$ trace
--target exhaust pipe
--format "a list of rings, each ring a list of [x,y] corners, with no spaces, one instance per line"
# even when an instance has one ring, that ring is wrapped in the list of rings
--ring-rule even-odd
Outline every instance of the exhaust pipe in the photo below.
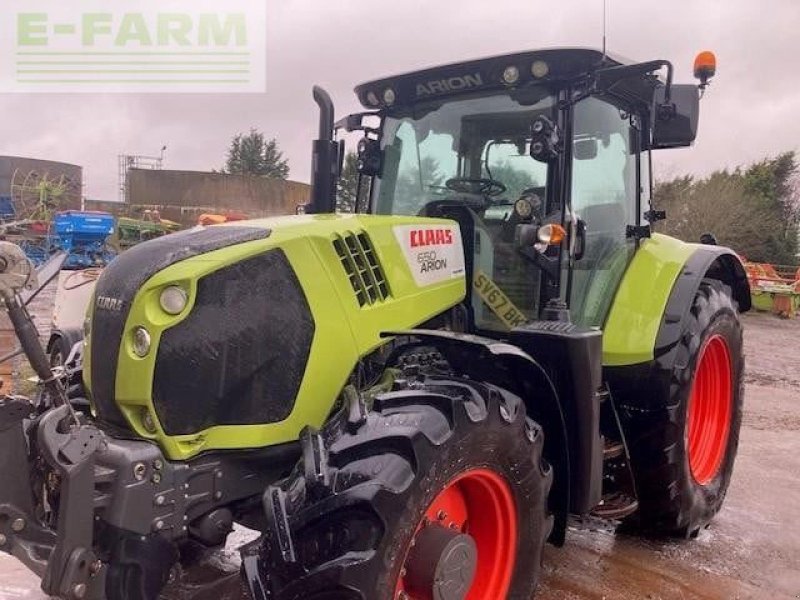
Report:
[[[313,86],[313,97],[319,108],[319,138],[314,141],[312,147],[312,184],[311,201],[307,212],[317,214],[334,212],[336,204],[336,185],[339,175],[341,158],[340,145],[333,141],[334,119],[334,106],[330,96],[324,89],[318,86]]]
[[[330,141],[332,138],[334,123],[334,106],[331,98],[327,91],[321,87],[314,85],[312,91],[313,97],[318,106],[320,111],[319,122],[319,141]]]

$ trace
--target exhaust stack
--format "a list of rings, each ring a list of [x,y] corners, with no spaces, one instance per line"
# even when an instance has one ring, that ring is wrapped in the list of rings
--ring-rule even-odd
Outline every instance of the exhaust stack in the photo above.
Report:
[[[313,97],[319,108],[319,138],[313,141],[312,150],[312,185],[311,200],[308,212],[317,214],[334,212],[336,203],[336,185],[339,175],[341,159],[341,153],[339,144],[333,140],[334,120],[334,106],[330,96],[324,89],[318,86],[313,86]]]

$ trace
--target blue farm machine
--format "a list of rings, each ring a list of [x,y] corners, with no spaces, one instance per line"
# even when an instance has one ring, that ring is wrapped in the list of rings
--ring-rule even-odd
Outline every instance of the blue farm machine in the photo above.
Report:
[[[116,253],[108,244],[108,238],[115,232],[115,219],[111,214],[100,212],[65,211],[55,215],[52,228],[53,238],[53,245],[67,254],[67,258],[62,268],[66,270],[77,270],[94,267],[104,266],[113,259]]]

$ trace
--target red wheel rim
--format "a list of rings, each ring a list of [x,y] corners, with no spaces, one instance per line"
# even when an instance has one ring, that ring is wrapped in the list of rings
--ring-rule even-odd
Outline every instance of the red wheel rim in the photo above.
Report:
[[[458,530],[472,537],[477,547],[477,567],[473,581],[465,598],[469,600],[494,600],[506,597],[510,586],[515,563],[517,544],[517,522],[516,505],[509,485],[502,476],[486,468],[476,468],[463,473],[456,477],[440,492],[429,506],[416,529],[414,537],[425,527],[443,526]],[[395,598],[405,598],[409,600],[428,600],[431,596],[429,591],[412,589],[406,580],[407,548],[406,555],[395,590]]]
[[[730,429],[732,401],[732,371],[730,353],[727,343],[720,335],[710,337],[701,351],[696,370],[688,407],[687,441],[690,470],[697,483],[705,485],[714,479],[719,471],[726,453]]]

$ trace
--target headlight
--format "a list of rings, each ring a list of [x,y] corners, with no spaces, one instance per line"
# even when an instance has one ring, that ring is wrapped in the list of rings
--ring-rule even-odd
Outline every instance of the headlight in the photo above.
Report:
[[[533,212],[533,207],[531,201],[526,198],[520,198],[515,204],[515,212],[523,219],[529,219]]]
[[[172,285],[163,289],[160,295],[160,306],[165,312],[171,315],[178,315],[185,309],[188,303],[188,294],[181,286]]]
[[[535,61],[531,67],[531,73],[535,78],[540,79],[548,75],[549,71],[549,67],[547,63],[543,61]]]
[[[519,71],[517,67],[513,65],[509,65],[511,66],[506,67],[503,73],[503,79],[505,83],[511,85],[515,83],[519,80]]]
[[[141,358],[145,357],[149,353],[151,346],[151,337],[148,331],[144,327],[138,326],[133,331],[133,349],[135,354]]]

